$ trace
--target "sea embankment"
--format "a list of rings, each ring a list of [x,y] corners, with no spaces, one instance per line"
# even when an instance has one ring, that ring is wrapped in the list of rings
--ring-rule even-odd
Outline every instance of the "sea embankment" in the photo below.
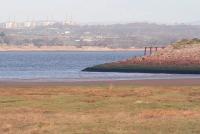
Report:
[[[192,40],[183,40],[168,46],[164,49],[160,50],[156,52],[151,55],[142,56],[140,57],[136,57],[121,61],[99,65],[87,68],[82,71],[101,72],[125,72],[130,73],[128,72],[143,73],[159,73],[180,74],[200,74],[200,40],[198,39],[194,39]]]

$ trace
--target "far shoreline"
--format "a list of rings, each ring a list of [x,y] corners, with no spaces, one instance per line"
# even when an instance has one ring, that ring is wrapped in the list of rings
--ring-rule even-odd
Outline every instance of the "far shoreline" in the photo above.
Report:
[[[51,46],[45,45],[40,47],[29,45],[25,46],[21,46],[11,45],[10,46],[6,45],[1,45],[0,48],[0,52],[115,52],[132,51],[143,51],[143,48],[112,48],[104,47],[88,46],[81,47],[69,46]]]

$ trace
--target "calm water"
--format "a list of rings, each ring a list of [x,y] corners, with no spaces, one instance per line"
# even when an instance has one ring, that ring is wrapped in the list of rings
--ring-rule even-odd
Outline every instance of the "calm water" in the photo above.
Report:
[[[200,77],[199,75],[181,75],[159,74],[153,74],[131,73],[100,73],[82,72],[81,70],[88,67],[99,64],[111,62],[120,60],[136,56],[139,56],[143,54],[143,52],[0,52],[0,80],[24,80],[47,81],[69,81],[104,80],[120,80],[143,79],[155,79],[178,78],[189,78]]]

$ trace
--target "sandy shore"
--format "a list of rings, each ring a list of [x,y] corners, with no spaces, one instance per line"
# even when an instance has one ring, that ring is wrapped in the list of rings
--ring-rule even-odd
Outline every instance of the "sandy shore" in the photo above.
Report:
[[[189,79],[165,79],[147,80],[121,80],[95,81],[77,81],[71,82],[67,81],[59,82],[43,82],[21,81],[0,81],[0,87],[9,86],[7,87],[24,86],[61,86],[72,86],[76,85],[80,86],[85,85],[107,85],[111,84],[118,85],[131,85],[148,86],[200,86],[200,78],[193,78]]]
[[[81,47],[69,46],[43,46],[39,47],[31,45],[24,46],[8,45],[10,46],[6,45],[0,45],[0,52],[9,51],[23,51],[21,52],[26,51],[95,51],[93,52],[98,51],[143,51],[143,49],[141,48],[129,48],[125,49],[121,48],[112,48],[104,47],[88,46]]]

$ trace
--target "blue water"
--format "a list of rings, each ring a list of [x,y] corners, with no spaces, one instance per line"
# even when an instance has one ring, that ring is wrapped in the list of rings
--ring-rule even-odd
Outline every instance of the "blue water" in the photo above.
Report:
[[[98,64],[107,63],[120,60],[126,59],[131,57],[143,55],[143,52],[0,52],[0,80],[24,80],[47,81],[85,81],[90,80],[88,81],[95,80],[121,80],[144,79],[161,79],[184,78],[193,78],[200,77],[200,75],[192,75],[158,74],[154,74],[132,73],[114,73],[82,72],[81,70],[87,67],[93,66]]]

